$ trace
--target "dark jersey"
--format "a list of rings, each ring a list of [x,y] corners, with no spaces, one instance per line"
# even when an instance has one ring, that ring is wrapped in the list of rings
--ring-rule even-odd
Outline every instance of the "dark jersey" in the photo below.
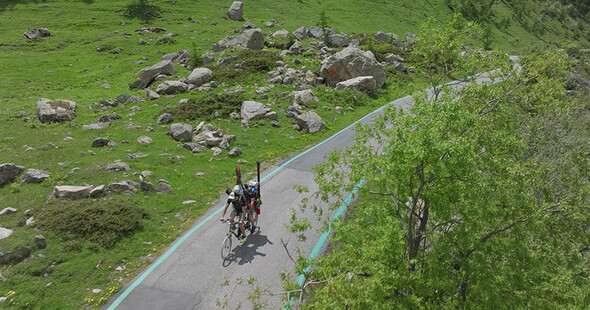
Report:
[[[233,201],[229,199],[228,198],[227,203],[231,203],[233,206],[235,212],[239,214],[243,213],[242,212],[242,207],[246,206],[246,199],[243,197],[245,196],[240,196],[238,200]]]

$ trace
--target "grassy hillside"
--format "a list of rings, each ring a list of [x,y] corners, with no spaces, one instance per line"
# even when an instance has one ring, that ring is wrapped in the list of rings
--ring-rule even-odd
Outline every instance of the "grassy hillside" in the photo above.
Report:
[[[91,103],[113,98],[122,93],[144,97],[144,92],[127,88],[138,70],[159,61],[164,54],[187,49],[198,55],[210,50],[212,44],[241,27],[244,23],[228,20],[226,13],[232,1],[149,1],[160,16],[147,25],[142,18],[126,15],[134,1],[53,0],[39,1],[4,0],[0,2],[0,161],[48,171],[52,176],[41,184],[15,183],[0,187],[0,208],[13,207],[19,210],[14,215],[0,217],[0,226],[14,230],[14,235],[0,241],[0,252],[9,251],[26,244],[33,245],[33,237],[41,232],[47,239],[47,249],[33,248],[33,257],[15,265],[0,265],[0,297],[9,296],[0,308],[97,308],[143,268],[206,211],[232,181],[232,172],[238,159],[248,160],[242,165],[244,171],[253,171],[257,160],[267,167],[331,135],[378,106],[420,87],[420,74],[390,74],[385,89],[370,99],[331,93],[321,86],[314,89],[321,101],[316,108],[328,125],[322,133],[310,135],[293,130],[284,113],[278,113],[282,128],[271,127],[269,122],[263,121],[247,129],[242,128],[239,121],[222,118],[218,123],[225,133],[237,135],[234,145],[245,151],[239,158],[228,158],[227,153],[214,158],[209,151],[194,156],[167,135],[168,126],[156,125],[155,120],[166,106],[177,107],[179,99],[200,98],[205,94],[189,92],[148,102],[122,105],[103,111]],[[137,172],[152,170],[151,182],[166,179],[174,190],[166,195],[140,193],[124,198],[117,196],[87,203],[94,206],[123,204],[139,208],[144,211],[141,227],[127,232],[114,246],[106,247],[92,241],[45,231],[38,232],[23,224],[28,215],[40,216],[45,201],[55,185],[107,184],[124,179],[138,180]],[[244,4],[244,17],[268,33],[282,28],[292,31],[301,26],[318,25],[320,12],[325,11],[329,27],[350,34],[372,34],[380,30],[396,33],[401,37],[408,31],[417,33],[421,24],[430,17],[443,21],[449,20],[457,7],[443,1],[265,1]],[[572,40],[581,47],[588,47],[588,25],[572,19],[570,15],[551,17],[540,6],[532,5],[516,18],[514,8],[498,1],[493,7],[494,15],[480,22],[489,26],[488,44],[492,47],[503,46],[515,53],[532,48],[555,47]],[[74,100],[78,105],[77,119],[71,124],[41,124],[35,116],[35,103],[40,98]],[[253,85],[267,85],[264,74],[250,74],[240,81],[246,90],[245,99],[271,103],[275,112],[291,104],[287,99],[277,98],[276,93],[292,91],[293,87],[279,86],[272,89],[268,99],[258,99]],[[102,114],[117,113],[123,117],[106,130],[82,131],[81,126],[93,122]],[[175,34],[170,43],[160,44],[163,34],[146,34],[135,31],[143,27],[162,27]],[[47,27],[52,33],[51,37],[29,40],[22,34],[32,27]],[[132,170],[122,173],[104,171],[103,167],[119,159],[130,164]],[[92,140],[103,136],[118,143],[114,148],[90,148]],[[155,141],[150,146],[138,144],[136,138],[143,135],[149,135]],[[345,107],[355,106],[343,116],[333,110],[338,105]],[[190,71],[177,65],[178,74],[173,79],[186,77]],[[305,66],[318,68],[318,61],[306,61],[294,68]],[[214,95],[239,83],[229,81],[226,87],[213,89]],[[273,19],[279,22],[273,28],[264,27],[264,23]],[[145,158],[128,159],[134,153],[149,153]],[[473,38],[473,46],[483,46],[482,38]],[[139,38],[149,41],[151,45],[138,45]],[[64,208],[74,209],[81,206],[64,203]],[[142,109],[132,114],[130,108],[136,105]],[[36,151],[24,152],[28,145]],[[91,293],[92,289],[101,289],[101,293]],[[286,57],[289,64],[296,57]],[[188,199],[197,203],[183,204]],[[124,271],[114,271],[124,265]],[[544,27],[532,28],[533,23]],[[70,175],[72,168],[80,169]]]

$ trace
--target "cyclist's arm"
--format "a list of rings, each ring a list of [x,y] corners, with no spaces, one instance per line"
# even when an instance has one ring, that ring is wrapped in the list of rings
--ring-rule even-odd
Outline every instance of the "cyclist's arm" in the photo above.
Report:
[[[229,203],[226,203],[222,213],[222,215],[220,219],[222,221],[224,220],[227,209],[229,205]]]

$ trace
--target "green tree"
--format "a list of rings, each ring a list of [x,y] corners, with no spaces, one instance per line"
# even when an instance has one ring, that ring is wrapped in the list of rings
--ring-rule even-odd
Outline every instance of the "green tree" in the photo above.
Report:
[[[581,137],[587,136],[589,130],[557,125],[553,118],[571,119],[571,113],[565,101],[562,78],[568,66],[565,56],[559,51],[523,57],[519,67],[513,68],[506,55],[498,52],[457,54],[464,42],[466,29],[456,30],[452,22],[441,30],[426,24],[416,52],[423,56],[423,67],[434,83],[458,75],[473,83],[460,87],[450,85],[436,88],[434,92],[414,95],[414,107],[407,112],[392,106],[372,124],[359,127],[354,146],[333,152],[316,169],[316,181],[320,188],[317,196],[334,207],[339,205],[356,184],[364,184],[360,190],[362,202],[350,211],[350,221],[335,224],[335,249],[325,258],[317,261],[316,268],[306,274],[309,281],[324,284],[315,288],[308,304],[309,308],[363,308],[380,309],[403,308],[488,308],[492,309],[586,307],[590,305],[588,266],[590,262],[588,228],[590,213],[587,206],[589,169],[587,155],[590,147],[576,138],[560,143],[556,138],[576,134]],[[466,76],[472,70],[497,68],[488,75],[499,83],[475,83],[476,76]]]

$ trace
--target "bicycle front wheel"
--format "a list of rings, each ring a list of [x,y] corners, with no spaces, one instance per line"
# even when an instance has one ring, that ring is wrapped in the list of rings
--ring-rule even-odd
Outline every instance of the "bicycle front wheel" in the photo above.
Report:
[[[224,260],[228,258],[232,248],[232,240],[231,235],[227,235],[224,240],[222,244],[221,252],[221,256]]]
[[[254,211],[252,215],[253,219],[253,222],[255,226],[258,226],[258,214],[255,212]]]

